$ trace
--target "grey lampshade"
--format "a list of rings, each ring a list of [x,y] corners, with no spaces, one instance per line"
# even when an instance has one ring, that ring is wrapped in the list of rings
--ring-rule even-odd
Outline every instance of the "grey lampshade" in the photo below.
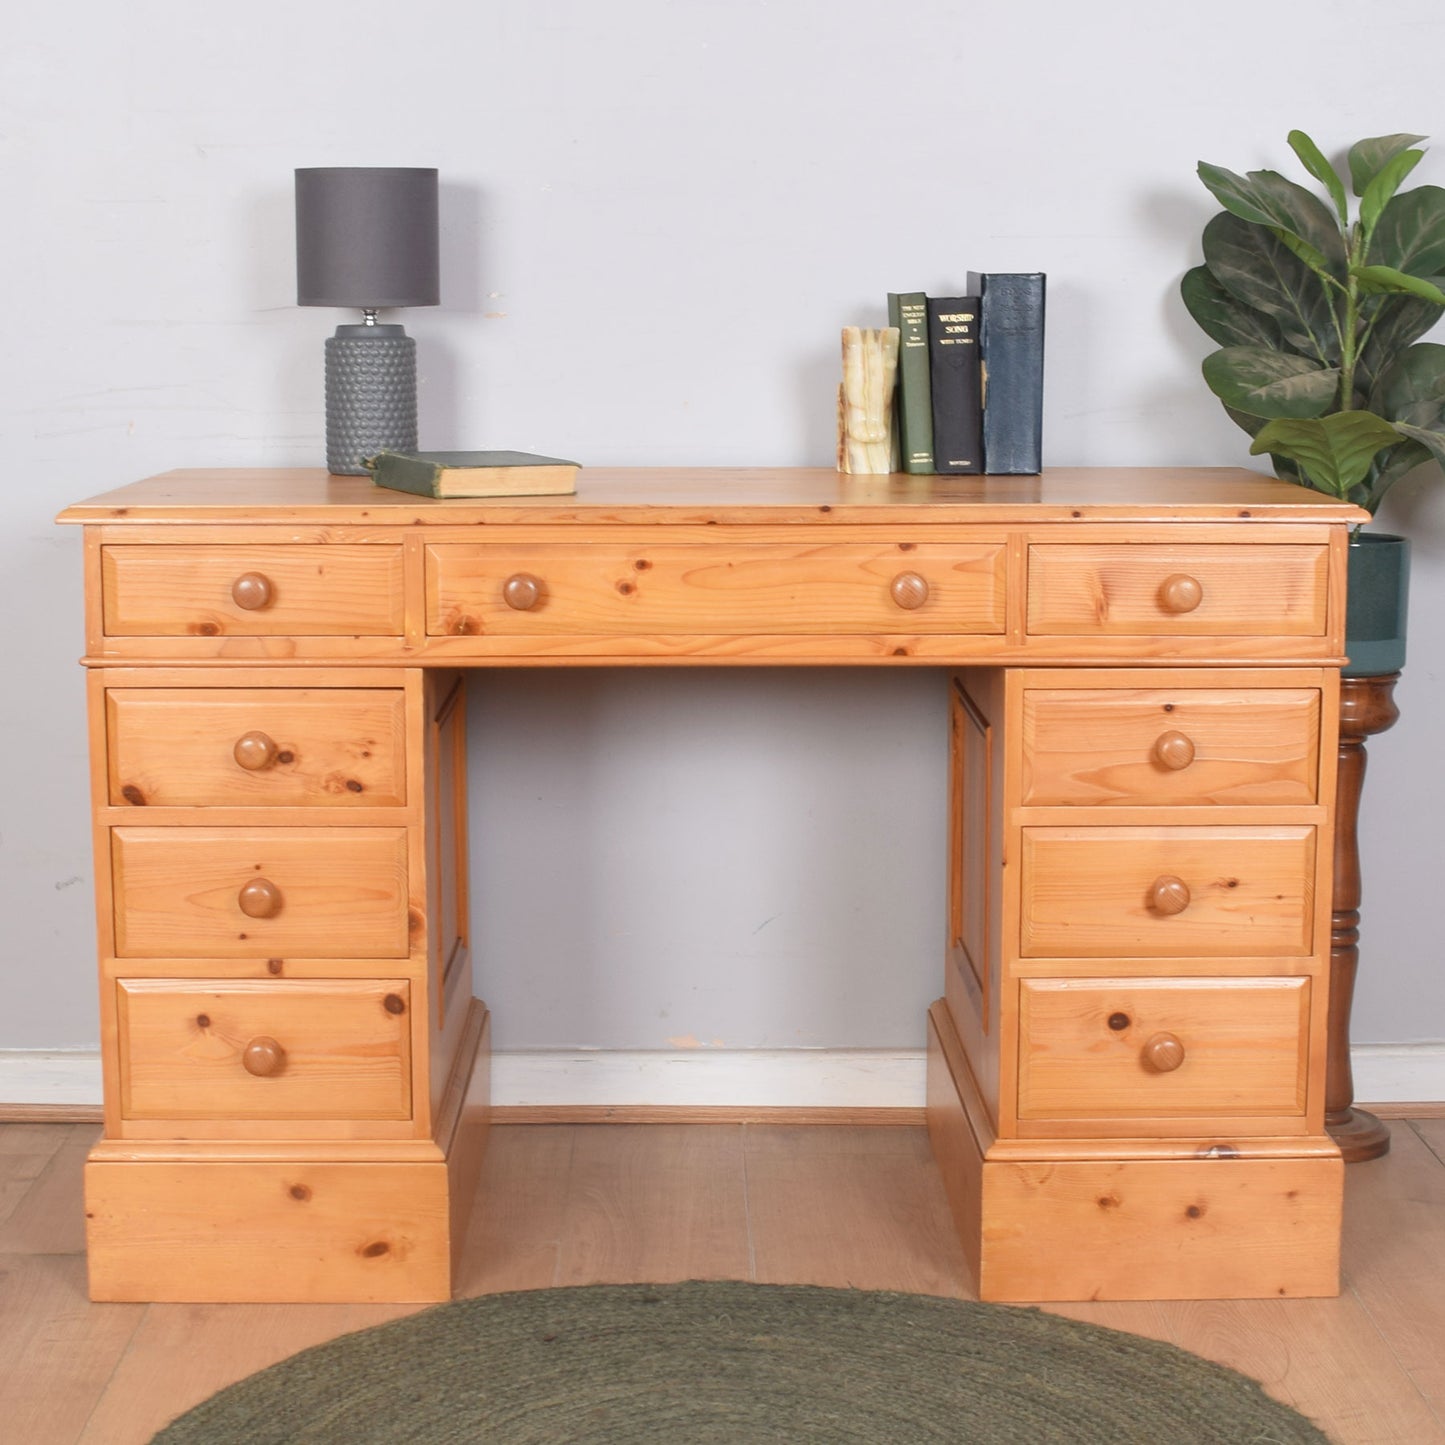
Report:
[[[363,167],[320,167],[295,170],[298,305],[359,308],[406,307],[439,304],[438,173],[435,168]]]

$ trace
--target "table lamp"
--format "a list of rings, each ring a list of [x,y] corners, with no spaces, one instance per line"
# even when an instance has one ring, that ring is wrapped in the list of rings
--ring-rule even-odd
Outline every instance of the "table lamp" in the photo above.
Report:
[[[417,406],[415,344],[400,324],[377,324],[378,309],[439,304],[438,173],[434,168],[368,167],[320,167],[295,170],[298,305],[360,308],[363,322],[339,325],[325,347],[327,463],[330,473],[363,475],[363,459],[383,449],[407,451],[417,447]]]

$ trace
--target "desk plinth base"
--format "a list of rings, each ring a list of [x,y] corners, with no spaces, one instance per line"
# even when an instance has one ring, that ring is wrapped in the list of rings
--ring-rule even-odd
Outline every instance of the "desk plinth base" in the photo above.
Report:
[[[488,1133],[490,1028],[486,1009],[474,1001],[435,1142],[236,1145],[100,1141],[85,1167],[90,1296],[96,1301],[422,1303],[448,1300]]]
[[[1343,1162],[1329,1139],[1231,1141],[1232,1156],[1199,1158],[1195,1141],[996,1141],[946,1005],[941,1000],[929,1011],[928,1122],[933,1147],[982,1300],[1005,1302],[1129,1299],[1195,1299],[1331,1296],[1338,1293]]]

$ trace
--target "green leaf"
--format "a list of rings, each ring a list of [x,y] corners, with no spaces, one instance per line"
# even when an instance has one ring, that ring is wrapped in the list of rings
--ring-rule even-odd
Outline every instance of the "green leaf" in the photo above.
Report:
[[[1376,512],[1383,499],[1393,485],[1421,465],[1431,462],[1432,458],[1429,451],[1416,440],[1407,440],[1385,453],[1372,481],[1369,482],[1366,498],[1360,503],[1372,513]]]
[[[1321,368],[1309,359],[1260,347],[1236,346],[1216,351],[1204,359],[1201,370],[1210,389],[1228,406],[1255,416],[1270,418],[1312,418],[1321,416],[1335,401],[1340,381],[1339,368]]]
[[[1360,197],[1383,167],[1398,153],[1427,138],[1421,135],[1396,134],[1362,140],[1352,147],[1347,156],[1354,194]]]
[[[1374,230],[1366,257],[1367,263],[1382,265],[1420,277],[1445,275],[1445,189],[1425,184],[1394,196],[1385,207]]]
[[[1404,293],[1378,295],[1367,298],[1360,311],[1369,325],[1365,342],[1357,360],[1356,380],[1367,393],[1373,393],[1377,380],[1398,355],[1432,328],[1441,316],[1441,309],[1433,303]]]
[[[1445,345],[1422,341],[1400,353],[1381,374],[1370,395],[1370,410],[1393,422],[1438,430],[1445,429]]]
[[[1279,326],[1265,313],[1239,302],[1218,281],[1206,266],[1196,266],[1184,275],[1180,285],[1181,296],[1190,315],[1209,337],[1221,346],[1254,345],[1281,350],[1284,344]]]
[[[1445,307],[1445,292],[1433,282],[1420,277],[1410,275],[1387,266],[1368,265],[1351,268],[1351,273],[1360,281],[1360,288],[1365,294],[1396,293],[1408,293],[1429,301],[1439,307]]]
[[[1405,178],[1423,157],[1423,150],[1406,150],[1393,157],[1369,183],[1360,201],[1359,224],[1366,237],[1371,236],[1385,206],[1394,195]]]
[[[1396,428],[1407,437],[1425,447],[1438,465],[1445,469],[1445,431],[1419,427],[1409,423],[1399,422]]]
[[[1287,138],[1289,144],[1308,172],[1325,186],[1333,201],[1342,228],[1348,228],[1348,203],[1342,179],[1309,136],[1301,130],[1291,130]]]
[[[1378,452],[1403,440],[1400,431],[1369,411],[1347,411],[1320,418],[1274,420],[1259,432],[1250,449],[1252,455],[1275,452],[1299,463],[1312,486],[1321,491],[1344,498],[1365,479]]]
[[[1343,233],[1320,198],[1274,171],[1250,171],[1245,178],[1222,168],[1200,163],[1199,175],[1228,211],[1241,219],[1272,228],[1280,241],[1312,270],[1324,272],[1343,282],[1346,260]]]
[[[1248,222],[1269,226],[1276,224],[1274,218],[1260,203],[1249,180],[1225,168],[1201,161],[1197,166],[1197,173],[1200,179],[1227,211]]]
[[[1246,222],[1231,214],[1221,213],[1212,218],[1203,231],[1203,253],[1208,270],[1226,291],[1246,306],[1265,313],[1278,324],[1287,347],[1296,352],[1316,359],[1322,364],[1337,364],[1340,358],[1340,342],[1332,295],[1323,282],[1279,241],[1270,228]]]

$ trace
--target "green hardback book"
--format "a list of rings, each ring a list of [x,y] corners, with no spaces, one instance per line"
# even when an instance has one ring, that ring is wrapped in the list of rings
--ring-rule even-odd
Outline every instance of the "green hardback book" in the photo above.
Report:
[[[384,450],[363,462],[377,486],[438,498],[571,494],[576,491],[577,462],[516,451],[422,451],[403,453]]]
[[[901,462],[905,473],[930,474],[935,471],[928,334],[927,329],[926,300],[924,293],[888,293],[889,324],[900,331],[896,406]]]

